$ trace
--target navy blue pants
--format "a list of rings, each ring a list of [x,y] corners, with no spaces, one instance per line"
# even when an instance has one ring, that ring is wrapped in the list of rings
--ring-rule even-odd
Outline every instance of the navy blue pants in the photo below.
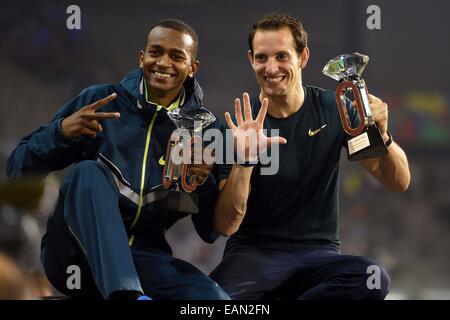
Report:
[[[384,299],[388,293],[389,277],[385,270],[374,261],[366,257],[342,255],[336,245],[309,244],[269,243],[245,244],[241,241],[235,241],[231,238],[227,245],[223,259],[219,266],[209,275],[234,299],[346,299]],[[373,279],[379,275],[378,282]]]
[[[142,292],[154,299],[229,299],[228,295],[213,281],[206,275],[190,264],[159,250],[139,250],[129,247],[127,234],[119,207],[119,191],[109,170],[101,163],[93,161],[83,161],[76,165],[61,187],[57,204],[53,215],[49,220],[46,234],[43,239],[41,257],[46,273],[51,283],[61,292],[70,296],[84,298],[109,298],[112,292],[126,290]],[[74,272],[68,272],[68,267],[72,265],[78,266],[81,271],[81,288],[68,288],[67,281]]]

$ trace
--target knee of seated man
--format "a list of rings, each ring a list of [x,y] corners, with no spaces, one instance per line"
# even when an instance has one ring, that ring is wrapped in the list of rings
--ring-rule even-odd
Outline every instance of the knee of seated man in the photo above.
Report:
[[[73,183],[74,181],[78,181],[87,179],[90,181],[103,181],[102,177],[111,182],[112,177],[110,172],[106,165],[100,162],[91,160],[85,160],[80,162],[75,165],[72,172],[66,177],[67,183]],[[100,180],[96,179],[99,178]]]
[[[101,163],[97,161],[91,160],[85,160],[75,164],[73,171],[74,174],[91,174],[94,172],[104,169],[104,165]]]

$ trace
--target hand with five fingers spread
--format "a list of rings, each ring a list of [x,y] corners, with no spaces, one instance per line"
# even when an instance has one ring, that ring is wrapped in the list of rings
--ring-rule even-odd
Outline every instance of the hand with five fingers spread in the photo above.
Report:
[[[103,131],[99,121],[105,119],[115,119],[120,117],[120,113],[116,112],[95,112],[100,108],[116,98],[118,94],[114,93],[89,105],[83,107],[79,110],[63,120],[61,124],[61,130],[64,137],[68,139],[73,139],[82,135],[86,135],[92,138],[96,137],[98,131]]]
[[[263,125],[265,117],[267,113],[268,105],[268,99],[264,98],[256,119],[253,119],[252,114],[250,100],[248,93],[243,93],[244,113],[244,117],[242,111],[241,102],[239,98],[235,98],[235,114],[237,123],[236,127],[231,118],[230,113],[226,112],[225,117],[227,123],[232,132],[235,145],[235,149],[239,161],[246,162],[253,162],[258,159],[258,155],[263,153],[270,147],[272,143],[284,144],[288,143],[286,139],[278,136],[274,137],[267,137],[263,131]]]

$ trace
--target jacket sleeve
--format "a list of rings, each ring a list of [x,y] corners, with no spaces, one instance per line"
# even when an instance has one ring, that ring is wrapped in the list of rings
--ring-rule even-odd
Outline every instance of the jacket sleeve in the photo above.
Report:
[[[54,170],[61,170],[81,158],[82,154],[86,147],[88,141],[88,137],[80,136],[78,139],[68,140],[62,135],[61,128],[61,123],[63,119],[72,114],[84,106],[89,104],[95,98],[91,90],[85,89],[75,98],[70,102],[61,108],[50,122],[40,127],[36,130],[22,139],[9,157],[7,163],[6,175],[9,179],[32,174],[44,175]]]

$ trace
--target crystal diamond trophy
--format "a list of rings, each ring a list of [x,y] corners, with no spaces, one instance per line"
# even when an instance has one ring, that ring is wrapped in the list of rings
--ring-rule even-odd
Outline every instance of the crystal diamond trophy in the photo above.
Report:
[[[168,142],[166,153],[166,162],[163,171],[163,184],[164,188],[178,191],[182,190],[189,193],[195,190],[198,184],[194,175],[189,175],[191,160],[195,145],[199,143],[201,148],[201,140],[198,135],[198,133],[216,120],[215,116],[204,108],[193,110],[183,110],[183,108],[177,108],[167,113],[169,117],[174,123],[181,134],[172,134]],[[176,152],[178,157],[183,158],[183,162],[179,163],[174,161],[175,157],[174,152]],[[188,159],[182,154],[185,150],[189,150]],[[189,134],[182,134],[182,132]]]
[[[388,152],[381,134],[374,121],[369,104],[368,93],[367,87],[361,75],[369,60],[368,56],[356,52],[349,54],[342,54],[330,60],[325,66],[322,72],[327,76],[340,82],[336,90],[336,100],[341,121],[344,131],[349,135],[353,137],[348,140],[348,159],[352,161],[383,156]],[[360,122],[358,126],[354,128],[351,125],[345,102],[347,96],[345,95],[352,92],[355,99],[356,108],[358,113]]]

